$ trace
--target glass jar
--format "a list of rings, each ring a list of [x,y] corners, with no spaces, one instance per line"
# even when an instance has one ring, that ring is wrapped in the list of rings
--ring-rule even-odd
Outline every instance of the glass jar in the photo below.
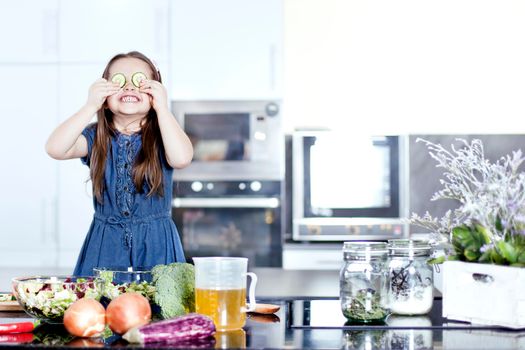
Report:
[[[423,241],[404,239],[388,240],[388,247],[389,261],[388,265],[389,275],[389,286],[388,290],[389,304],[390,309],[393,314],[404,315],[420,315],[428,313],[432,307],[433,301],[433,273],[432,266],[426,262],[430,259],[432,249],[427,241]]]
[[[388,308],[387,283],[388,272],[387,269],[387,245],[383,242],[345,242],[343,246],[344,264],[340,272],[340,297],[342,313],[350,322],[363,323],[382,322],[389,314]]]

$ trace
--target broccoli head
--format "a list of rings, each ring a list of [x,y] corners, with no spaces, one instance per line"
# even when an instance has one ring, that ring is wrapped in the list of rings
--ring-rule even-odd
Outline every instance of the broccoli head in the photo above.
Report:
[[[154,302],[160,307],[162,318],[171,318],[193,312],[195,311],[195,278],[194,265],[187,263],[174,263],[166,265],[157,265],[153,267],[152,272],[153,283],[156,288],[154,298]]]

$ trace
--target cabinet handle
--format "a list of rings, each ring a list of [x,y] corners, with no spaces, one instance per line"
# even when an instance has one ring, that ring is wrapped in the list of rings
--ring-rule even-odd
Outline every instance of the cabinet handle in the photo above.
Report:
[[[225,208],[255,208],[272,209],[280,207],[280,202],[278,198],[174,198],[171,205],[176,208],[216,208],[220,209]]]

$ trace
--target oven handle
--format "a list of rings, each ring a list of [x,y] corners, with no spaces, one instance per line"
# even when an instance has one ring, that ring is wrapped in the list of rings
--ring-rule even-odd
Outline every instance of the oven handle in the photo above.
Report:
[[[278,208],[280,205],[280,200],[277,198],[174,198],[171,205],[176,208]]]

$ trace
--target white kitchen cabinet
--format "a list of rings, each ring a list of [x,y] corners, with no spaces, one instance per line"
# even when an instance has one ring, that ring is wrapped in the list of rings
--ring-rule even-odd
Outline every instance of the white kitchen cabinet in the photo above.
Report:
[[[118,53],[136,50],[141,52],[156,61],[162,61],[167,59],[168,51],[168,0],[92,0],[88,1],[61,1],[60,6],[60,62],[79,63],[105,62]]]
[[[36,62],[40,63],[51,62],[56,62],[58,53],[57,27],[58,9],[58,0],[20,0],[16,1],[0,1],[0,9],[2,16],[0,23],[0,41],[1,45],[0,52],[0,63],[17,63]]]
[[[0,84],[1,108],[3,130],[0,139],[0,156],[2,167],[0,174],[0,182],[2,186],[2,198],[0,202],[0,225],[1,229],[0,250],[0,265],[37,266],[54,264],[57,241],[56,230],[56,207],[57,163],[45,153],[45,143],[53,127],[57,111],[56,105],[57,95],[57,65],[10,65],[0,65],[0,75],[8,84]]]
[[[94,211],[92,201],[91,183],[89,179],[89,168],[81,163],[80,159],[59,161],[58,182],[58,267],[68,267],[73,268],[90,225]],[[105,63],[98,63],[94,64],[69,64],[61,65],[59,69],[59,93],[60,97],[58,107],[59,123],[68,118],[75,113],[86,103],[89,88],[94,81],[100,77],[105,67]]]
[[[281,97],[282,36],[283,8],[282,0],[219,0],[175,0],[170,2],[170,39],[172,71],[172,98],[177,99],[244,99],[277,98]]]

